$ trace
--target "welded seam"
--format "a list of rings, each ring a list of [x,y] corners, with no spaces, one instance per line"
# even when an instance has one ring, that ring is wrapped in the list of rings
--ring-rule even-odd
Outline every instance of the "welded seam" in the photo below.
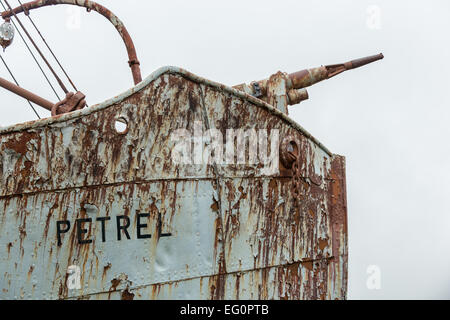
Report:
[[[134,291],[153,286],[158,285],[164,285],[200,279],[210,278],[219,276],[224,275],[228,276],[248,273],[280,268],[287,268],[296,265],[301,265],[305,263],[312,263],[319,262],[330,261],[336,257],[327,257],[329,258],[311,259],[307,259],[291,263],[274,265],[270,266],[263,267],[251,269],[234,271],[218,274],[213,274],[175,280],[161,282],[141,285],[140,286],[130,287],[126,288],[130,291]],[[73,296],[65,298],[66,300],[77,299],[81,299],[98,295],[116,293],[121,292],[125,289],[117,289],[110,291],[104,291],[82,295],[83,296]]]
[[[221,195],[222,195],[222,186],[221,181],[223,178],[220,174],[217,163],[213,161],[213,169],[216,179],[215,179],[217,187],[217,194],[219,207],[218,216],[219,214],[221,233],[221,251],[219,254],[219,271],[220,269],[220,264],[223,263],[223,267],[226,274],[227,269],[226,265],[225,254],[225,243],[224,224]],[[199,88],[200,92],[200,96],[202,108],[203,118],[209,133],[210,128],[210,122],[208,116],[208,111],[206,107],[202,85],[200,85]]]
[[[96,185],[80,186],[74,186],[66,188],[55,189],[47,190],[42,190],[29,192],[25,192],[17,194],[9,194],[0,196],[0,201],[7,199],[9,199],[26,196],[33,196],[41,194],[58,193],[68,192],[77,190],[98,189],[103,187],[107,188],[114,187],[119,187],[134,184],[147,184],[171,181],[178,182],[192,182],[194,179],[200,181],[216,181],[216,177],[193,177],[191,178],[170,178],[143,180],[136,180],[121,182],[100,184]],[[263,180],[271,180],[275,178],[277,179],[284,180],[287,182],[291,181],[292,177],[278,177],[266,176],[254,177],[232,176],[227,176],[225,179],[233,180],[238,179],[242,179],[244,178],[250,180],[254,179]],[[324,181],[334,181],[333,179],[329,178],[324,178]],[[308,179],[308,177],[300,177],[303,179]],[[323,184],[320,186],[321,188]]]
[[[112,187],[117,187],[134,184],[158,183],[160,182],[162,183],[167,181],[182,182],[192,182],[193,179],[203,181],[213,180],[213,178],[203,177],[205,178],[168,178],[149,180],[135,180],[123,182],[107,183],[96,185],[80,186],[76,186],[65,188],[46,190],[42,190],[30,192],[24,192],[17,194],[13,194],[0,196],[0,200],[9,199],[17,197],[29,196],[33,196],[41,194],[56,193],[60,193],[68,191],[82,190],[93,189],[99,189],[103,187],[107,188]]]

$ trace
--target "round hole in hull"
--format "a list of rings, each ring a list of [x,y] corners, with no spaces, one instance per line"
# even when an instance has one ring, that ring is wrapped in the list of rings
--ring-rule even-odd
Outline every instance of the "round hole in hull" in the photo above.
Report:
[[[117,119],[116,120],[114,126],[115,129],[117,133],[122,134],[126,134],[128,131],[128,123],[126,119],[122,117],[121,117]]]

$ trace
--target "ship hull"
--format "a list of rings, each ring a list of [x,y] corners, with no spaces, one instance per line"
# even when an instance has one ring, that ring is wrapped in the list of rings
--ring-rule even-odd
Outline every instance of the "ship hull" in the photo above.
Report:
[[[176,67],[166,67],[159,70],[133,89],[105,103],[84,110],[0,130],[0,299],[345,299],[347,294],[347,218],[344,158],[331,153],[307,132],[285,115],[264,102],[244,93],[199,77]],[[298,141],[301,158],[301,183],[295,187],[290,170],[273,170],[273,164],[206,161],[196,153],[195,139],[218,131],[224,144],[229,130],[267,134],[269,147],[276,132],[280,138],[293,137]],[[173,135],[181,130],[191,133],[194,141],[190,161],[181,163],[175,156],[178,141]],[[115,128],[118,119],[127,126],[123,133]],[[200,142],[202,153],[207,145]]]

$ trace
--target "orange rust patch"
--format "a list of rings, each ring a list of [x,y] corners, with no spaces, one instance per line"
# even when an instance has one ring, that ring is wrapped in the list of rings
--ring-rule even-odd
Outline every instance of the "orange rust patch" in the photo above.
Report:
[[[23,133],[15,135],[15,140],[11,139],[5,143],[5,147],[8,149],[14,150],[15,152],[20,154],[25,155],[28,149],[27,146],[28,142],[34,138],[35,136],[36,135],[28,132],[23,132]]]
[[[128,291],[128,288],[124,290],[121,295],[121,300],[133,300],[135,295],[135,294],[132,293]]]
[[[11,242],[7,244],[7,248],[8,254],[9,256],[12,246],[13,248],[13,244]]]
[[[115,291],[119,285],[121,281],[122,280],[116,279],[112,279],[111,281],[112,287],[111,285],[110,291]]]
[[[313,271],[313,261],[308,261],[300,263],[303,265],[301,266],[303,266],[310,271]]]
[[[277,188],[277,181],[276,179],[272,179],[269,183],[269,187],[270,189],[274,189]]]
[[[34,266],[30,266],[28,273],[28,279],[29,281],[34,270]]]
[[[322,252],[328,245],[328,239],[321,239],[320,237],[319,242],[319,248]]]
[[[103,269],[102,279],[103,281],[106,276],[107,271],[111,268],[111,264],[109,262]]]
[[[218,202],[214,199],[214,203],[212,204],[210,208],[214,211],[212,212],[218,212],[219,210],[219,206]]]

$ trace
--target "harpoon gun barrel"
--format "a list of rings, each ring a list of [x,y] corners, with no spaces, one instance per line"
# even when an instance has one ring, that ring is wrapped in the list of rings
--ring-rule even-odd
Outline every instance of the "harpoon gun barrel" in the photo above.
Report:
[[[288,107],[299,103],[309,98],[308,92],[305,88],[324,80],[329,79],[345,71],[357,68],[385,58],[381,52],[380,54],[354,60],[342,64],[338,64],[323,66],[317,68],[307,69],[290,74],[282,72],[278,72],[267,79],[259,81],[255,81],[249,84],[241,84],[233,87],[233,88],[244,92],[266,102],[282,112],[288,114]]]
[[[317,68],[307,69],[290,74],[289,73],[289,78],[292,84],[292,88],[297,89],[308,87],[317,83],[324,80],[329,79],[345,71],[357,68],[382,59],[385,58],[381,52],[380,54],[358,59],[347,62],[342,64],[338,64],[323,66]]]

